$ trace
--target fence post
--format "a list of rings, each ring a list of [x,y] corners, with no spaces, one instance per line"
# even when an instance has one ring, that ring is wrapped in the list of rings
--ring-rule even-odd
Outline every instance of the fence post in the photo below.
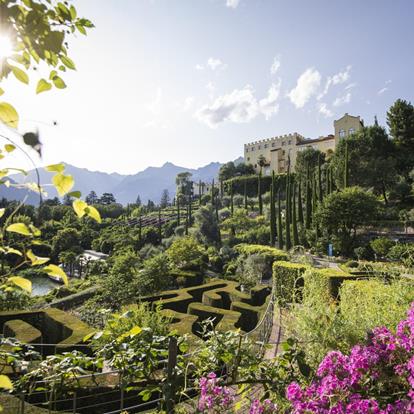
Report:
[[[168,354],[167,377],[164,388],[164,396],[166,412],[169,414],[174,412],[175,396],[175,375],[174,368],[176,367],[178,350],[177,341],[176,337],[170,337]]]
[[[121,373],[120,376],[120,409],[123,410],[124,408],[124,390],[123,377],[123,373]]]
[[[23,392],[20,397],[20,414],[24,414],[25,410],[25,400]]]
[[[75,389],[73,397],[73,414],[76,414],[77,406],[77,392]]]

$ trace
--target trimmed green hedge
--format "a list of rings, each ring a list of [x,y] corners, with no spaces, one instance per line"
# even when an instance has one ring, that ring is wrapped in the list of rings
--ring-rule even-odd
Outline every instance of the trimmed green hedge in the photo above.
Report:
[[[237,194],[244,195],[245,188],[248,197],[258,197],[258,175],[246,175],[232,178],[224,181],[224,185],[226,192],[230,193],[230,186],[234,187],[233,188],[233,194]],[[271,181],[272,183],[272,177],[270,176],[263,175],[261,181],[261,190],[262,194],[270,191]],[[279,189],[280,187],[283,192],[286,187],[286,174],[276,174],[276,184]]]
[[[199,272],[192,271],[174,270],[172,271],[171,271],[170,275],[176,282],[179,287],[186,287],[184,288],[196,286],[202,284],[204,280],[204,276]]]
[[[356,343],[360,340],[365,337],[368,331],[377,326],[385,326],[392,330],[394,330],[399,321],[405,317],[407,310],[414,299],[414,280],[403,278],[386,283],[376,279],[352,281],[344,281],[340,289],[340,294],[341,300],[339,304],[340,311],[348,332],[353,336],[352,341]]]
[[[339,299],[339,291],[341,286],[344,281],[353,280],[367,279],[369,276],[361,276],[348,274],[340,270],[328,268],[319,269],[315,268],[309,268],[303,275],[304,283],[303,296],[308,300],[312,301],[312,298],[320,298],[328,302],[333,299]]]
[[[263,309],[267,306],[271,291],[269,286],[256,286],[250,294],[240,291],[238,282],[223,280],[216,280],[205,284],[189,288],[163,292],[158,295],[141,298],[141,301],[161,305],[162,311],[174,318],[174,322],[170,327],[181,333],[199,334],[201,322],[209,318],[215,318],[216,329],[225,330],[240,328],[246,331],[252,330],[260,319]]]
[[[19,319],[14,319],[6,322],[3,327],[3,335],[6,337],[13,337],[24,343],[42,343],[42,333],[36,328],[24,321]]]
[[[0,331],[2,332],[6,323],[17,319],[25,322],[42,333],[43,343],[57,344],[56,351],[69,351],[73,349],[70,345],[82,344],[84,337],[92,332],[93,329],[74,316],[58,309],[52,308],[42,310],[16,311],[0,312]],[[44,355],[55,353],[55,347],[42,347],[41,351]],[[24,337],[16,336],[17,339],[24,341]],[[84,351],[88,351],[87,345],[85,345]]]
[[[277,261],[273,263],[273,281],[275,288],[275,295],[280,305],[285,306],[289,303],[300,302],[302,297],[302,290],[304,285],[303,276],[304,272],[309,269],[308,265],[283,261]]]

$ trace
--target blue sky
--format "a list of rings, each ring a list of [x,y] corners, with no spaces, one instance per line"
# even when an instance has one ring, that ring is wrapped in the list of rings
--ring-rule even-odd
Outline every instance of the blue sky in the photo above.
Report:
[[[273,0],[79,0],[74,2],[80,14],[91,19],[97,25],[88,37],[79,37],[72,42],[70,53],[77,65],[77,70],[66,77],[67,89],[36,96],[14,83],[8,85],[8,99],[21,111],[24,130],[39,126],[44,144],[44,163],[63,161],[94,170],[134,173],[150,165],[158,166],[167,161],[183,166],[196,167],[215,161],[224,162],[241,156],[245,142],[296,131],[310,138],[333,132],[332,121],[346,112],[361,116],[369,125],[377,113],[380,123],[385,123],[386,109],[398,98],[413,100],[414,82],[412,74],[414,55],[412,51],[414,2],[407,0],[330,1],[326,0],[277,1]],[[50,125],[52,120],[58,120],[57,128]]]

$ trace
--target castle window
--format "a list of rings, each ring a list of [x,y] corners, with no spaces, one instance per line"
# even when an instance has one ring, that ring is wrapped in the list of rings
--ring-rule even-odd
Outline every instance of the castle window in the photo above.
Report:
[[[285,146],[286,144],[287,143],[283,141],[282,144],[282,146]]]
[[[245,151],[248,152],[249,150],[247,147]]]
[[[354,128],[350,128],[349,131],[349,135],[353,134],[354,132],[355,134],[355,129]]]
[[[289,140],[288,143],[288,145],[291,145],[291,140]]]
[[[273,147],[275,147],[275,143],[274,142],[270,145]]]
[[[259,145],[258,148],[259,151],[261,149],[261,145]]]
[[[253,147],[252,146],[251,151],[254,151],[255,149],[255,147]]]
[[[265,143],[264,148],[268,148],[268,144],[266,144]]]
[[[250,161],[250,157],[247,157],[247,161]]]
[[[346,131],[343,129],[342,128],[339,132],[339,136],[340,138],[344,138],[346,135]]]

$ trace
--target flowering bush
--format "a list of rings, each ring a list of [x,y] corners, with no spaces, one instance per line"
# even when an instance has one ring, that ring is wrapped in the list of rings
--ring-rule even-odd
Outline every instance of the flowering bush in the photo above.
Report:
[[[234,401],[234,394],[230,388],[223,386],[218,386],[217,381],[216,374],[210,372],[207,376],[199,379],[200,392],[200,396],[198,404],[198,410],[202,413],[215,413],[222,412],[231,408]]]
[[[270,414],[277,413],[277,405],[268,399],[264,400],[262,404],[259,399],[255,399],[250,407],[249,414]]]
[[[368,414],[391,414],[414,413],[414,301],[409,309],[407,318],[399,323],[395,335],[385,327],[374,328],[367,345],[358,345],[353,347],[349,355],[345,355],[338,351],[329,352],[318,367],[315,380],[304,390],[295,381],[287,387],[286,395],[293,408],[292,414],[322,413],[327,414],[349,414],[353,413]]]

